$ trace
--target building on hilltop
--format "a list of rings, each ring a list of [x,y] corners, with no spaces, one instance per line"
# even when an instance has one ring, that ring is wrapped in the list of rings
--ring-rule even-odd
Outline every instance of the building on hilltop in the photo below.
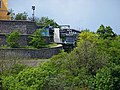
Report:
[[[71,30],[70,25],[60,25],[59,28],[55,28],[51,26],[48,26],[44,28],[43,35],[44,36],[48,38],[47,41],[50,43],[54,42],[57,43],[62,44],[64,49],[66,50],[64,51],[67,51],[74,50],[72,49],[76,47],[76,42],[78,38],[78,36],[80,33],[80,31],[78,30],[72,29]],[[37,27],[40,28],[42,27]]]
[[[10,16],[8,12],[8,0],[0,0],[0,20],[10,20]]]
[[[54,42],[59,43],[65,45],[69,45],[75,47],[76,45],[77,38],[80,32],[80,31],[73,29],[70,28],[70,25],[61,25],[57,28],[52,27],[54,26],[48,26],[44,27],[44,28],[43,33],[42,31],[43,36],[47,37],[48,39],[49,37],[48,42],[50,43]],[[43,27],[39,26],[37,26],[37,29],[41,29],[40,28],[42,29]]]
[[[46,44],[52,43],[54,42],[62,44],[64,49],[69,49],[69,48],[73,49],[76,45],[76,43],[77,37],[80,32],[80,31],[74,29],[70,29],[70,25],[61,25],[57,28],[53,28],[55,27],[49,25],[45,27],[41,26],[37,26],[37,24],[36,23],[32,21],[22,20],[10,20],[10,15],[7,14],[9,14],[8,9],[8,3],[7,5],[8,0],[0,0],[0,45],[7,45],[6,38],[6,34],[9,34],[15,31],[19,32],[21,36],[19,41],[18,41],[20,45],[20,46],[24,46],[29,45],[30,38],[29,37],[29,36],[34,34],[34,32],[38,29],[44,29],[42,33],[44,37],[44,40]]]

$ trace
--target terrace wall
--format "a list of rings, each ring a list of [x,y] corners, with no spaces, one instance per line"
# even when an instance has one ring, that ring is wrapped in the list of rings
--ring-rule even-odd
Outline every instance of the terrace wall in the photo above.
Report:
[[[0,33],[7,34],[12,33],[10,32],[16,31],[20,32],[20,33],[25,35],[26,34],[33,34],[34,33],[36,29],[36,25],[35,22],[29,21],[18,21],[4,20],[0,20]]]
[[[20,59],[31,58],[38,59],[36,58],[42,59],[46,59],[50,58],[54,55],[55,55],[59,54],[62,49],[62,46],[58,46],[60,47],[51,48],[47,48],[37,49],[19,49],[21,48],[13,49],[0,49],[0,59],[4,60],[5,59],[11,59],[11,58],[15,59],[19,58]]]

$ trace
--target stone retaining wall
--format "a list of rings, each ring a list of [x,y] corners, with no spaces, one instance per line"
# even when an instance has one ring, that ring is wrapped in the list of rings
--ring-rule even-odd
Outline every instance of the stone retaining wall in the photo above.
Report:
[[[22,20],[24,21],[16,20],[18,21],[4,20],[0,20],[0,45],[7,45],[5,38],[6,40],[6,34],[10,34],[11,32],[16,31],[20,33],[21,34],[20,39],[18,42],[19,42],[20,46],[24,46],[29,45],[30,38],[28,37],[31,35],[35,32],[37,27],[35,22],[31,21],[26,21]],[[50,42],[49,37],[44,37],[46,45],[47,44],[51,43]]]
[[[50,58],[54,55],[59,54],[62,49],[62,46],[58,46],[60,47],[51,48],[47,48],[37,49],[18,49],[20,48],[16,49],[0,49],[0,59],[4,59],[2,60],[7,59],[12,59],[12,58],[16,59],[20,58],[19,59],[31,58],[32,59],[38,59],[36,58],[45,59]]]
[[[0,33],[3,33],[8,34],[14,31],[17,31],[21,33],[22,34],[33,34],[34,33],[36,29],[36,25],[35,22],[29,21],[18,21],[4,20],[0,20]]]
[[[20,37],[18,41],[18,42],[20,46],[21,47],[29,45],[29,42],[32,40],[28,37],[31,35],[20,35]],[[6,41],[6,35],[4,34],[0,34],[0,46],[3,45],[8,45]],[[44,40],[46,44],[49,44],[50,42],[50,38],[46,36],[44,36]]]
[[[30,41],[28,37],[30,36],[28,35],[21,35],[19,40],[18,41],[20,46],[24,46],[28,45],[29,41]],[[4,34],[0,34],[0,45],[8,45],[6,41],[6,35]]]

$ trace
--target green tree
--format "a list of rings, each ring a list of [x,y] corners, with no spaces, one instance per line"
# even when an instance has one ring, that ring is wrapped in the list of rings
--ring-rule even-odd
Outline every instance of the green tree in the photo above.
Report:
[[[44,27],[49,26],[58,27],[58,25],[54,20],[50,19],[47,17],[41,17],[41,18],[37,23],[37,25]]]
[[[120,43],[120,36],[116,36],[116,38],[112,40],[107,40],[109,39],[104,40],[103,44],[105,45],[103,46],[104,45],[101,46],[105,48],[102,49],[107,52],[109,54],[110,54],[111,57],[110,62],[114,63],[118,65],[120,64],[120,45],[119,47]]]
[[[31,40],[29,43],[30,43],[30,46],[31,44],[34,48],[38,48],[45,47],[45,43],[42,32],[43,30],[42,29],[38,29],[38,31],[37,29],[35,33],[34,31],[34,34],[30,36]]]
[[[114,63],[118,65],[120,64],[120,36],[117,36],[113,39],[105,39],[99,38],[97,41],[97,48],[99,48],[99,50],[103,50],[104,51],[108,54],[110,55],[109,63],[110,61],[110,63]]]
[[[83,44],[81,43],[85,43],[86,41],[91,43],[94,44],[98,42],[98,40],[99,36],[96,34],[92,32],[90,32],[86,30],[83,30],[85,31],[81,31],[83,32],[79,34],[77,42],[77,46],[79,47]]]
[[[78,90],[90,90],[88,89],[97,90],[119,90],[120,86],[120,65],[109,61],[113,60],[119,60],[119,53],[120,46],[118,42],[120,41],[119,36],[112,40],[108,39],[99,38],[99,35],[92,32],[86,31],[84,31],[79,35],[78,40],[78,45],[74,50],[69,53],[67,53],[63,52],[58,55],[53,56],[50,60],[50,61],[40,64],[38,67],[25,69],[18,73],[15,69],[15,75],[6,76],[2,77],[3,86],[5,89],[12,90],[16,89],[29,90]],[[37,36],[42,31],[38,31],[35,35],[37,39],[34,39],[34,41],[37,41],[38,37]],[[17,70],[22,70],[18,68]],[[13,67],[13,71],[14,73],[14,69]],[[114,57],[118,56],[117,57],[117,58]]]
[[[41,64],[40,66],[35,68],[31,68],[25,69],[18,74],[13,76],[4,76],[2,77],[3,87],[7,90],[7,89],[10,90],[22,90],[20,89],[25,90],[63,90],[64,85],[63,80],[64,82],[62,75],[63,75],[62,71],[60,75],[60,73],[62,67],[62,63],[64,62],[64,58],[66,57],[66,53],[60,53],[62,54],[53,57],[51,61]],[[58,59],[60,60],[55,60]],[[59,67],[60,67],[61,67],[60,69]]]
[[[19,13],[15,15],[15,20],[27,20],[28,16],[26,12],[22,12],[24,13]]]
[[[105,67],[98,71],[98,73],[96,75],[94,80],[92,81],[95,81],[91,83],[94,85],[94,90],[99,90],[97,89],[102,90],[119,90],[120,88],[120,67],[118,64],[117,66],[115,65],[109,67]]]
[[[87,69],[88,72],[92,75],[96,74],[96,71],[106,65],[109,59],[109,55],[105,52],[106,51],[100,50],[99,45],[101,45],[100,42],[101,44],[101,40],[100,40],[98,35],[91,32],[83,32],[79,35],[78,42],[78,47],[74,50],[71,52],[70,56],[71,56],[69,61],[74,61],[75,62],[76,60],[76,66],[78,63],[77,69],[79,66],[79,68],[83,67]],[[71,62],[68,64],[70,65]],[[76,67],[75,65],[74,67]]]
[[[19,42],[18,42],[20,38],[20,33],[19,33],[15,31],[13,32],[10,34],[5,36],[7,36],[6,41],[10,47],[15,48],[19,47]]]
[[[111,30],[113,29],[109,26],[106,26],[106,27],[103,25],[101,25],[97,31],[97,32],[100,36],[101,38],[105,39],[109,38],[113,38],[117,35]]]

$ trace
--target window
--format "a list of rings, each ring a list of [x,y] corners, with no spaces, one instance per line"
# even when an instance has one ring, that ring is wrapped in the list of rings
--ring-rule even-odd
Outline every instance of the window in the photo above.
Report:
[[[2,6],[2,0],[0,0],[0,9]]]

